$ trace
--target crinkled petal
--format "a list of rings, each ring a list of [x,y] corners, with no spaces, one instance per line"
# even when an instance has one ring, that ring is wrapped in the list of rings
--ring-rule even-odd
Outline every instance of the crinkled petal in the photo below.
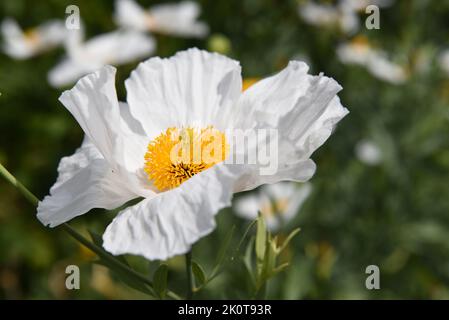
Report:
[[[233,183],[235,179],[235,173],[230,171],[226,166],[217,165],[189,179],[177,188],[160,194],[152,199],[146,199],[136,205],[126,209],[120,213],[107,228],[103,236],[103,245],[105,249],[115,255],[125,254],[126,253],[140,255],[150,260],[164,260],[170,257],[188,252],[192,244],[211,232],[215,227],[214,217],[220,209],[229,206],[232,197]]]
[[[189,50],[177,53],[174,57],[166,59],[152,58],[140,64],[125,83],[128,93],[127,100],[130,106],[131,113],[136,119],[140,119],[148,136],[153,138],[169,127],[194,126],[204,127],[210,125],[215,125],[221,130],[226,117],[241,92],[241,69],[238,62],[215,53],[210,53],[196,49]]]
[[[259,129],[268,128],[275,130],[277,134],[278,148],[277,157],[270,157],[271,162],[277,162],[278,170],[274,174],[264,175],[260,174],[261,165],[249,166],[246,174],[247,180],[240,179],[238,186],[242,190],[247,190],[265,183],[272,183],[282,180],[295,180],[303,182],[310,178],[315,170],[315,165],[309,158],[314,151],[326,141],[337,122],[349,112],[341,105],[337,93],[342,89],[333,79],[322,76],[312,76],[307,74],[308,68],[303,62],[291,62],[286,69],[276,75],[257,83],[244,92],[239,102],[239,108],[249,115],[241,126]],[[259,145],[260,150],[269,149],[269,145]]]
[[[60,100],[76,119],[88,138],[100,152],[111,168],[123,178],[122,183],[127,183],[138,194],[145,197],[155,196],[146,180],[143,170],[145,152],[148,141],[147,137],[139,135],[134,131],[130,130],[125,120],[121,117],[119,103],[117,99],[115,88],[115,73],[116,69],[110,66],[105,66],[96,72],[81,79],[73,89],[66,91],[61,95]]]
[[[45,197],[43,201],[39,202],[37,213],[38,219],[45,225],[53,227],[65,222],[75,217],[83,214],[94,208],[98,208],[113,209],[136,197],[136,194],[127,189],[123,183],[121,177],[112,169],[92,143],[91,144],[86,138],[82,145],[73,156],[62,158],[58,168],[58,178],[56,182],[50,190],[50,195]]]

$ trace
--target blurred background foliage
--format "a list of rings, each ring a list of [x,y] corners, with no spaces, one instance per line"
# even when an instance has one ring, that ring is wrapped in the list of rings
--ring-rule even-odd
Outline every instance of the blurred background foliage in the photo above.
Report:
[[[305,59],[315,74],[322,72],[336,79],[343,87],[340,97],[351,113],[342,121],[329,141],[313,155],[319,169],[312,180],[313,193],[286,231],[300,226],[302,230],[285,253],[291,261],[290,268],[270,282],[268,297],[275,299],[330,299],[449,298],[449,77],[436,65],[436,54],[449,45],[449,1],[396,1],[392,7],[381,9],[381,30],[368,30],[363,27],[364,12],[359,13],[362,24],[360,31],[369,41],[381,47],[408,69],[409,77],[405,84],[395,85],[378,80],[360,66],[343,65],[336,57],[336,46],[350,37],[336,29],[307,25],[299,18],[297,0],[241,0],[203,1],[201,19],[209,24],[211,33],[206,39],[196,40],[157,35],[157,55],[169,56],[179,50],[194,46],[221,52],[242,62],[244,77],[262,77],[278,71],[292,59]],[[0,180],[0,298],[52,299],[81,298],[146,298],[115,279],[105,268],[93,264],[95,256],[57,229],[45,229],[35,217],[35,210],[13,187]],[[62,57],[63,50],[59,49],[25,61],[17,61],[0,54],[0,162],[40,198],[45,196],[56,178],[56,169],[60,158],[73,153],[82,140],[82,130],[57,99],[63,90],[51,89],[46,80],[47,71]],[[52,18],[64,18],[66,5],[78,4],[88,37],[116,29],[112,18],[113,1],[61,0],[9,0],[0,2],[0,20],[8,16],[15,17],[23,28],[32,27]],[[237,227],[236,234],[242,235],[249,222],[236,218],[231,209],[226,209],[218,217],[218,229],[194,247],[194,258],[207,269],[211,267],[217,248],[233,224]],[[199,294],[200,298],[245,298],[246,275],[237,263]],[[74,227],[86,234],[87,228],[101,233],[116,212],[93,211],[73,222]],[[355,146],[363,139],[373,141],[381,151],[382,161],[376,165],[368,165],[355,156]],[[170,261],[169,279],[172,289],[184,289],[183,260],[181,256]],[[71,291],[65,289],[65,266],[75,264],[81,267],[81,290]],[[381,289],[369,291],[365,287],[365,268],[373,263],[381,269]],[[137,63],[118,67],[118,95],[125,100],[123,82]],[[146,273],[156,267],[137,257],[128,257],[133,266]],[[424,56],[426,68],[416,68],[417,58]],[[141,0],[140,4],[146,7],[157,2]]]

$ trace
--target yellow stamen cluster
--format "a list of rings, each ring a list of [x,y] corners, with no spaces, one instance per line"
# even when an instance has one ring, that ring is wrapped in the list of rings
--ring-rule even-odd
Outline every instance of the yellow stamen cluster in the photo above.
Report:
[[[148,144],[147,151],[145,155],[145,164],[144,169],[147,174],[150,181],[161,191],[171,189],[176,187],[194,175],[203,171],[222,161],[226,158],[229,147],[226,141],[225,134],[211,126],[202,129],[190,127],[182,128],[171,127],[157,137]]]

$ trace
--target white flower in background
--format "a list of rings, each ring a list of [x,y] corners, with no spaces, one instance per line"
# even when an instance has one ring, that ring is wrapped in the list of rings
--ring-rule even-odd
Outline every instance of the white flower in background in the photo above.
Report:
[[[336,50],[337,56],[342,63],[347,64],[354,64],[364,66],[372,75],[381,80],[394,84],[403,84],[408,78],[408,74],[405,68],[389,60],[386,53],[378,49],[373,48],[365,37],[361,36],[357,36],[350,42],[344,43],[339,45]]]
[[[365,12],[365,10],[368,6],[373,5],[374,5],[380,8],[385,8],[389,7],[394,4],[395,0],[341,0],[340,2],[342,6],[352,10]]]
[[[444,50],[439,56],[438,61],[440,66],[443,70],[444,71],[449,74],[449,50]]]
[[[238,62],[221,55],[190,48],[168,59],[152,58],[140,64],[125,83],[127,91],[127,103],[118,102],[115,87],[115,68],[107,66],[81,79],[74,88],[63,93],[59,99],[78,121],[86,136],[82,146],[73,155],[62,159],[58,168],[59,176],[49,195],[39,204],[37,216],[43,224],[53,227],[85,213],[94,208],[115,209],[132,199],[143,198],[140,202],[121,211],[107,228],[103,236],[104,248],[115,255],[129,253],[143,256],[149,259],[164,259],[187,252],[194,243],[215,229],[215,216],[221,208],[230,206],[233,193],[253,189],[263,184],[287,180],[306,182],[315,173],[315,164],[310,158],[311,154],[326,141],[335,126],[348,112],[340,103],[337,93],[343,88],[329,77],[308,75],[308,65],[294,60],[281,72],[258,82],[242,93],[241,67]],[[224,161],[230,154],[227,147],[231,142],[226,132],[235,128],[246,129],[276,128],[279,137],[278,170],[274,175],[260,175],[261,164],[235,164]],[[200,140],[204,133],[211,133],[221,141],[220,148],[206,161],[202,156],[200,162],[194,160],[198,153],[204,153],[208,147],[203,145],[189,158],[173,159],[171,151],[178,145]]]
[[[198,4],[190,1],[184,1],[179,3],[161,4],[153,6],[146,10],[133,0],[116,0],[115,19],[117,24],[123,27],[135,29],[141,31],[148,31],[177,36],[192,37],[205,37],[208,33],[208,26],[204,23],[197,20],[201,12]]]
[[[368,165],[374,166],[380,164],[382,160],[383,157],[381,149],[379,148],[377,144],[370,140],[365,139],[358,142],[355,148],[355,152],[358,159],[362,162]]]
[[[370,60],[368,65],[368,69],[372,75],[379,79],[392,84],[401,84],[407,81],[408,77],[408,74],[405,68],[391,61],[387,58],[386,54],[379,54],[374,56]]]
[[[66,50],[67,54],[54,68],[49,71],[48,78],[49,83],[55,87],[62,87],[72,84],[81,77],[98,69],[107,64],[116,65],[121,65],[147,57],[151,56],[155,51],[156,44],[153,38],[140,32],[131,30],[119,30],[96,36],[84,42],[84,37],[83,28],[76,30],[70,30],[66,42]]]
[[[308,1],[299,5],[299,16],[307,23],[314,26],[325,27],[337,27],[347,34],[354,34],[359,28],[359,19],[355,11],[350,7],[339,4],[338,5],[324,4],[319,4],[313,1]]]
[[[21,28],[16,21],[10,18],[6,18],[1,25],[1,31],[4,43],[3,44],[3,51],[12,58],[19,59],[26,59],[56,47],[62,44],[66,36],[66,29],[63,21],[55,20],[51,20],[37,27],[24,31]]]
[[[243,195],[236,200],[233,206],[236,214],[245,219],[253,220],[257,218],[259,211],[265,220],[267,227],[270,231],[275,232],[284,225],[293,219],[299,211],[301,207],[311,193],[312,188],[310,183],[300,184],[289,182],[281,182],[273,184],[263,185],[258,191]]]

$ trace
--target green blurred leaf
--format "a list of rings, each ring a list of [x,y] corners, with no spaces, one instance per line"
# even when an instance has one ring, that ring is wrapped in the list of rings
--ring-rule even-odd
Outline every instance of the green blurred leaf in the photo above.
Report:
[[[161,264],[156,270],[154,273],[153,278],[153,282],[154,290],[162,300],[165,296],[167,289],[168,268],[166,264]]]
[[[296,228],[291,232],[290,233],[284,241],[281,246],[279,250],[279,253],[283,251],[287,247],[289,243],[301,230],[300,228]]]
[[[255,249],[257,261],[258,265],[263,263],[266,249],[267,236],[267,232],[265,222],[262,216],[260,214],[257,220],[257,229],[256,234]]]
[[[200,287],[206,284],[207,280],[206,275],[203,268],[195,261],[192,261],[192,271],[198,286],[200,286]]]
[[[141,280],[129,274],[124,272],[108,262],[108,261],[101,259],[100,260],[93,262],[95,263],[106,267],[111,270],[116,277],[121,281],[130,287],[136,290],[149,295],[154,297],[154,295],[150,288],[140,281]]]

